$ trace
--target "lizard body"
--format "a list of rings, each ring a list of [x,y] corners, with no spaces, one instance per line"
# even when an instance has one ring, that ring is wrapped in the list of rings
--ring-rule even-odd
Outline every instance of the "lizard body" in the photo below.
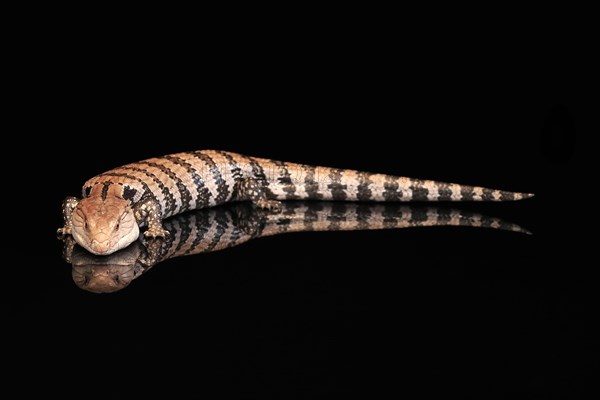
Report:
[[[148,237],[163,237],[169,233],[162,226],[162,219],[191,210],[201,209],[235,201],[250,201],[259,208],[280,211],[282,200],[400,201],[491,201],[518,200],[533,196],[532,194],[511,192],[473,186],[327,167],[319,167],[252,157],[224,151],[206,150],[178,153],[149,159],[125,165],[93,177],[83,185],[82,200],[69,196],[63,203],[64,227],[58,230],[60,235],[72,235],[77,243],[94,254],[107,255],[127,246],[138,238],[140,227],[147,226],[144,235]]]

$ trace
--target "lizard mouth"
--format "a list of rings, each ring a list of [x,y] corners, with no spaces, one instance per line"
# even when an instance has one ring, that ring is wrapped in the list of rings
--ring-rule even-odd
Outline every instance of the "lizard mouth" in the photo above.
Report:
[[[122,232],[121,237],[108,237],[108,235],[98,235],[94,238],[92,238],[84,232],[83,233],[76,229],[73,230],[73,237],[78,244],[92,254],[103,256],[109,255],[128,246],[138,238],[139,234],[139,228],[137,224],[133,224],[132,228],[126,232]]]
[[[93,240],[90,244],[89,249],[91,252],[97,255],[102,255],[109,254],[113,248],[113,243],[112,243],[108,240],[107,240],[100,242],[96,240]]]

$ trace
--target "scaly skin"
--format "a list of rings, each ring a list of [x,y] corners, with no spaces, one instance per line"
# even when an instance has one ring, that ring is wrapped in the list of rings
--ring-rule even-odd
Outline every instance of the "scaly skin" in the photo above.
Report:
[[[457,184],[325,167],[316,167],[251,157],[223,151],[208,150],[173,154],[132,163],[106,172],[91,179],[84,184],[82,200],[69,196],[63,204],[64,227],[58,230],[59,235],[72,235],[77,243],[94,254],[107,255],[125,247],[138,239],[139,227],[146,227],[145,237],[163,237],[169,233],[162,226],[162,219],[190,210],[200,209],[234,201],[251,201],[256,207],[277,212],[282,208],[281,200],[408,201],[499,201],[524,199],[534,195]]]

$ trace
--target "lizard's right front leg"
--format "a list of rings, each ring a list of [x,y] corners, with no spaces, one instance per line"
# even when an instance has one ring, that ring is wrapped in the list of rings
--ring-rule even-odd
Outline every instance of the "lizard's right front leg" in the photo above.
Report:
[[[79,199],[73,196],[69,196],[63,201],[62,206],[63,217],[64,219],[64,224],[63,228],[59,228],[57,231],[57,235],[61,238],[67,235],[70,235],[72,231],[72,217],[73,211],[79,203]]]

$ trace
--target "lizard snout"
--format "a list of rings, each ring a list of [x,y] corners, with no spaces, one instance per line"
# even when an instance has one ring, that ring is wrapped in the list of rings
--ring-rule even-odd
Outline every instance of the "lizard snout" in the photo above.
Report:
[[[100,241],[93,239],[90,244],[90,249],[94,254],[101,255],[108,254],[112,248],[112,244],[109,239],[102,241]]]

